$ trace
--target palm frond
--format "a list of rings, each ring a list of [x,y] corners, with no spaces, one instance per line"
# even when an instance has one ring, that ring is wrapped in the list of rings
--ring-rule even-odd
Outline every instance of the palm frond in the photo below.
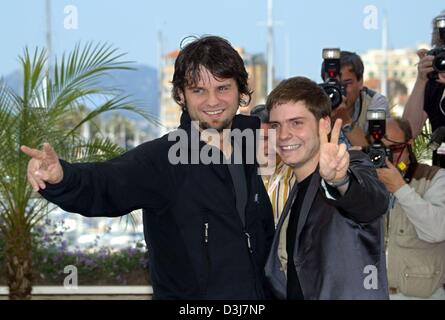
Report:
[[[114,143],[108,139],[95,138],[85,141],[83,139],[73,140],[72,142],[72,146],[70,149],[70,154],[67,155],[67,159],[74,162],[93,162],[102,161],[119,156],[120,155],[125,152],[125,149]]]
[[[0,211],[2,224],[0,231],[13,230],[17,223],[25,223],[28,230],[48,213],[48,203],[35,193],[27,182],[26,170],[29,158],[18,149],[22,145],[40,148],[44,142],[50,142],[64,160],[76,162],[90,162],[106,160],[121,154],[126,150],[109,140],[97,137],[87,140],[80,136],[79,130],[82,125],[90,123],[106,112],[124,110],[138,114],[150,122],[159,125],[159,121],[152,115],[141,108],[127,96],[113,88],[106,88],[99,85],[99,80],[113,70],[132,70],[127,61],[120,61],[123,55],[109,45],[88,43],[85,47],[78,43],[71,53],[64,54],[60,60],[56,60],[53,70],[47,70],[47,52],[42,49],[35,49],[32,53],[26,48],[19,59],[23,75],[22,89],[16,94],[3,83],[0,83]],[[85,106],[92,107],[89,111]]]
[[[432,159],[432,152],[428,145],[431,135],[432,134],[428,132],[428,128],[424,128],[421,133],[421,134],[418,135],[414,141],[413,146],[413,151],[417,160],[422,163],[426,163]]]
[[[116,54],[117,50],[106,44],[98,44],[93,47],[93,43],[89,42],[82,50],[80,43],[75,48],[68,56],[63,55],[60,63],[56,61],[54,69],[53,78],[50,82],[51,90],[51,95],[48,95],[48,107],[51,108],[59,107],[63,108],[69,105],[73,101],[72,96],[76,96],[75,99],[91,94],[97,93],[97,91],[92,92],[84,91],[85,88],[93,88],[97,85],[97,81],[109,71],[116,70],[132,70],[127,65],[129,61],[118,61],[125,54]]]

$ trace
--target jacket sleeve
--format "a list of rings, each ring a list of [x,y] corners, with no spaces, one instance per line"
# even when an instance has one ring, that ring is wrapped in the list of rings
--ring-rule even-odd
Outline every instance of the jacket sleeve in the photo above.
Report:
[[[334,200],[330,197],[326,197],[327,201],[337,208],[347,217],[359,223],[368,223],[385,214],[389,205],[389,194],[385,186],[379,180],[373,165],[366,155],[360,151],[350,150],[350,162],[349,169],[351,178],[347,192],[342,196],[337,192]],[[328,193],[333,194],[330,188]]]
[[[159,160],[160,155],[155,152],[148,142],[116,158],[105,162],[72,164],[61,160],[64,173],[63,180],[57,184],[47,184],[46,189],[39,191],[43,197],[59,206],[66,211],[79,213],[86,216],[105,216],[112,217],[124,215],[134,210],[147,207],[158,208],[162,207],[167,203],[166,190],[170,190],[168,175],[168,167],[163,168],[162,161]]]
[[[422,197],[411,187],[407,184],[395,192],[394,194],[411,223],[413,224],[420,239],[432,243],[445,241],[445,170],[439,170],[431,181],[431,186]]]

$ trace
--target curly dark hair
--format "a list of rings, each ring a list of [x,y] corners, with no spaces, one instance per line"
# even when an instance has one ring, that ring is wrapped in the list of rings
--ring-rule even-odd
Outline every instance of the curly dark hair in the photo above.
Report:
[[[231,45],[227,40],[217,36],[203,36],[192,41],[181,48],[180,52],[175,62],[175,68],[172,82],[173,86],[172,91],[172,97],[182,108],[186,107],[182,101],[180,93],[184,93],[185,87],[195,85],[200,79],[200,68],[204,67],[214,76],[221,79],[225,79],[232,78],[236,81],[240,95],[240,105],[246,105],[250,102],[252,93],[248,85],[248,75],[243,60],[237,51]],[[182,39],[181,44],[186,40],[192,37]]]

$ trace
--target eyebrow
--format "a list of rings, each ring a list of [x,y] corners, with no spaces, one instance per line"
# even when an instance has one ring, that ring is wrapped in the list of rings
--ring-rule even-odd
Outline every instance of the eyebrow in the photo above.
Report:
[[[288,119],[285,119],[284,122],[290,122],[299,120],[303,120],[307,118],[303,116],[300,117],[296,117]],[[271,121],[268,123],[281,123],[278,121]]]
[[[206,89],[202,86],[196,85],[188,85],[190,86],[186,86],[185,88],[190,90],[195,89]],[[216,88],[225,87],[231,87],[232,85],[232,83],[223,83],[218,85],[217,84]]]

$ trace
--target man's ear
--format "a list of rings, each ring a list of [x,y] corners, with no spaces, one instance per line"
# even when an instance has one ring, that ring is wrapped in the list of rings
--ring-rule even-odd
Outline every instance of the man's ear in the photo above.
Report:
[[[185,106],[185,98],[184,94],[182,90],[178,90],[179,102],[182,105],[180,106]]]
[[[179,100],[178,102],[181,107],[182,111],[186,111],[187,110],[186,105],[186,101],[185,96],[182,90],[179,90],[178,92]]]
[[[406,142],[407,144],[412,146],[414,141],[415,140],[411,139]]]

